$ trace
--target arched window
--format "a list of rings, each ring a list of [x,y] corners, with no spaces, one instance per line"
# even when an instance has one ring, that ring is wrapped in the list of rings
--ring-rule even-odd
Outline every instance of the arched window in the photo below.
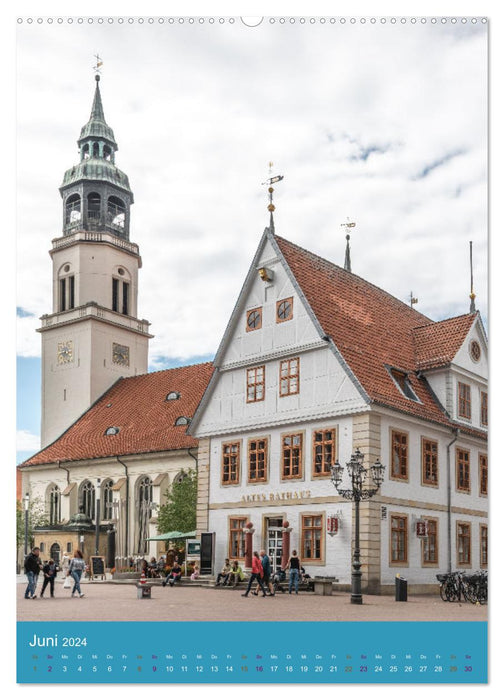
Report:
[[[171,391],[166,395],[166,399],[164,400],[169,401],[176,400],[180,398],[180,393],[176,391]]]
[[[99,156],[99,145],[98,143],[94,143],[93,146],[93,156],[94,158],[98,158]]]
[[[102,490],[103,512],[103,520],[111,520],[113,517],[113,493],[112,486],[113,488],[113,483],[112,479],[108,479],[103,483]]]
[[[173,482],[174,483],[181,483],[184,481],[188,478],[188,474],[186,472],[182,471],[174,477]]]
[[[125,223],[125,212],[126,208],[124,202],[116,196],[110,196],[107,203],[107,223],[117,228],[124,229]]]
[[[50,558],[53,559],[56,565],[59,565],[60,563],[61,548],[59,544],[55,543],[51,546],[50,551]]]
[[[105,146],[103,150],[103,153],[105,160],[110,161],[111,161],[112,157],[112,151],[110,147],[109,146]]]
[[[65,204],[65,225],[72,225],[77,223],[81,218],[81,198],[79,194],[76,193],[68,197]]]
[[[88,219],[90,223],[99,221],[100,217],[101,201],[101,196],[97,193],[90,193],[87,198],[87,213]]]
[[[153,487],[152,480],[147,476],[143,476],[138,483],[137,511],[138,533],[138,541],[137,545],[139,554],[145,554],[147,550],[148,524],[152,514],[152,505]]]
[[[82,151],[83,159],[85,160],[89,159],[90,155],[89,150],[89,144],[85,144],[83,147]]]
[[[95,488],[90,481],[86,480],[81,484],[79,498],[80,503],[82,507],[84,513],[90,517],[93,520],[95,516]]]
[[[52,526],[58,524],[61,520],[61,493],[59,488],[57,485],[53,485],[49,491],[48,506],[49,518],[49,522]]]
[[[190,418],[189,418],[185,416],[179,416],[175,421],[175,426],[186,426],[190,424]]]

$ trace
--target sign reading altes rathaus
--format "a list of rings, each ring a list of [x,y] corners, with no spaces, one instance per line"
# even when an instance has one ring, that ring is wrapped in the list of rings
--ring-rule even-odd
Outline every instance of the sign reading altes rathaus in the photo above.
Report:
[[[311,490],[303,490],[301,491],[294,491],[275,493],[245,494],[243,495],[241,500],[244,502],[263,502],[295,500],[307,498],[311,498]]]

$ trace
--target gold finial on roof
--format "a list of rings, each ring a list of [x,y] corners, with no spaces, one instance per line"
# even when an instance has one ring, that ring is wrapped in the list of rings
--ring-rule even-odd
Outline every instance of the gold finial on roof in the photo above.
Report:
[[[260,184],[265,185],[269,185],[268,189],[269,197],[269,204],[267,208],[270,213],[270,229],[274,231],[273,212],[275,211],[275,207],[273,203],[273,195],[274,189],[271,184],[273,184],[282,180],[283,180],[284,176],[282,175],[278,175],[269,178],[264,182]],[[272,172],[273,162],[270,161],[268,165],[269,165],[269,174],[271,175]]]

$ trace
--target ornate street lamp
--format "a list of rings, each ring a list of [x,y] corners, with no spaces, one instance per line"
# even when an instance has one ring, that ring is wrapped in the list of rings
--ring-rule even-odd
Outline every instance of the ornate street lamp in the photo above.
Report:
[[[97,478],[96,499],[96,504],[95,527],[95,555],[99,555],[99,544],[100,522],[100,496],[101,478]]]
[[[23,502],[24,500],[24,554],[26,559],[28,552],[28,545],[29,513],[29,505],[30,499],[28,491],[24,497]]]
[[[360,554],[359,505],[361,500],[369,500],[376,494],[383,482],[385,468],[378,459],[368,470],[363,466],[364,454],[357,448],[346,465],[351,483],[351,488],[347,489],[340,488],[343,478],[344,468],[337,461],[331,468],[331,480],[340,496],[355,503],[355,546],[353,555],[351,581],[351,604],[362,604],[361,581],[362,574],[361,570]],[[367,478],[369,471],[375,488],[364,488]]]

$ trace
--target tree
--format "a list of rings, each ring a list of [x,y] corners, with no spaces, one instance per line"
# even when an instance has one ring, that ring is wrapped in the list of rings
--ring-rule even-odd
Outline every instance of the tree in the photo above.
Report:
[[[183,533],[195,530],[196,524],[197,482],[197,473],[193,468],[187,471],[183,471],[176,480],[168,489],[165,494],[167,501],[159,510],[158,521],[158,534],[174,531],[178,531]]]
[[[49,519],[45,510],[44,503],[40,497],[30,498],[28,514],[28,546],[30,550],[33,544],[34,535],[33,530],[37,527],[46,527],[49,523]],[[25,531],[25,517],[24,504],[20,501],[16,501],[16,544],[18,549],[24,545]]]

